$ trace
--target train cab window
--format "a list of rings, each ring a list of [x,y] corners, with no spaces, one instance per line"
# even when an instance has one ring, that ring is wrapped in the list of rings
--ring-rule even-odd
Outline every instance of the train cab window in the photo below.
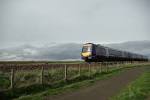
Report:
[[[91,47],[89,46],[83,46],[82,52],[90,52],[91,51]]]

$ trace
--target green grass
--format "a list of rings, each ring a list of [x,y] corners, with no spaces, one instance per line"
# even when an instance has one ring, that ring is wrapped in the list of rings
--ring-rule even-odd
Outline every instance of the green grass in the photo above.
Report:
[[[9,75],[7,74],[3,74],[5,73],[0,72],[0,89],[4,89],[9,87],[10,86]]]
[[[149,95],[150,97],[150,70],[148,69],[149,71],[146,72],[136,80],[130,84],[124,89],[116,96],[112,97],[112,99],[110,100],[145,100]]]

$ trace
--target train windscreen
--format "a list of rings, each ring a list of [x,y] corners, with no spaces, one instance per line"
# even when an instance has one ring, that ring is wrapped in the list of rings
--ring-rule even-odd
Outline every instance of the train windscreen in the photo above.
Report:
[[[91,46],[83,46],[82,52],[90,52],[91,50]]]

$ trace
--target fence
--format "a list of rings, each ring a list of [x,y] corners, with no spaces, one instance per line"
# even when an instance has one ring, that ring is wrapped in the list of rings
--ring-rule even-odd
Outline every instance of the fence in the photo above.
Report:
[[[130,64],[132,62],[104,62],[102,63],[94,63],[88,64],[88,63],[70,64],[47,64],[49,63],[41,64],[0,64],[0,87],[1,91],[3,90],[17,88],[28,86],[36,84],[48,84],[52,85],[60,82],[63,81],[67,82],[68,80],[72,80],[78,77],[84,76],[89,77],[97,73],[108,72],[119,68],[123,66],[122,65],[126,64]]]

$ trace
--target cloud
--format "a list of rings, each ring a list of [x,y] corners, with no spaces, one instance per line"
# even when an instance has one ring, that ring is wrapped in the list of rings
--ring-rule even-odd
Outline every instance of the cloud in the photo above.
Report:
[[[81,43],[86,41],[97,42],[119,42],[137,40],[150,40],[149,29],[149,15],[150,17],[149,11],[150,9],[149,4],[149,0],[112,0],[114,1],[108,0],[50,0],[14,0],[10,1],[6,0],[1,0],[0,5],[1,9],[0,10],[1,14],[0,19],[0,45],[11,45],[10,43],[14,42],[18,44],[21,43],[25,43],[29,44],[35,42],[41,43],[50,42],[79,42]]]

